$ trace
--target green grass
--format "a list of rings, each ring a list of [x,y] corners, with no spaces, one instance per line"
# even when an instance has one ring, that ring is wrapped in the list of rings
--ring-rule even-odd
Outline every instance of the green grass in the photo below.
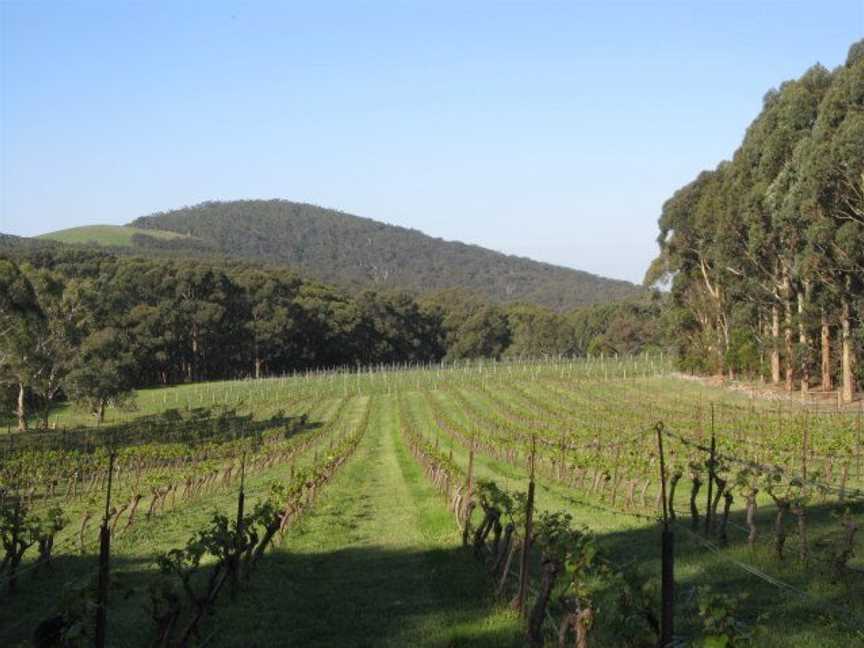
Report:
[[[697,635],[695,597],[697,588],[706,587],[723,594],[747,593],[749,598],[738,616],[755,630],[759,648],[799,648],[845,647],[864,640],[863,610],[859,602],[864,591],[864,585],[855,574],[846,580],[834,581],[827,572],[828,568],[816,559],[808,569],[796,561],[797,541],[792,515],[786,522],[789,535],[786,548],[787,560],[782,563],[774,557],[771,545],[775,508],[762,499],[758,521],[761,537],[754,553],[746,546],[743,513],[738,506],[732,517],[733,526],[730,530],[730,546],[719,554],[712,553],[688,532],[690,520],[686,515],[689,487],[683,483],[676,499],[680,522],[676,537],[677,631],[685,636]],[[617,563],[651,578],[660,579],[660,535],[658,526],[644,519],[613,510],[606,504],[593,501],[560,484],[541,479],[538,483],[536,505],[538,510],[564,510],[570,513],[577,525],[583,525],[595,533],[600,547]],[[512,491],[527,491],[528,471],[476,453],[474,463],[475,478],[491,479]],[[468,451],[457,442],[437,432],[421,393],[409,396],[410,407],[428,421],[427,433],[431,441],[437,434],[442,448],[453,451],[453,458],[463,467],[468,465]],[[820,538],[837,532],[830,506],[812,506],[808,514],[811,551]],[[773,586],[743,570],[731,561],[752,565],[804,592],[803,596]],[[599,626],[591,645],[614,647],[617,643]],[[441,392],[432,395],[456,412],[458,408]],[[836,609],[848,606],[854,611],[851,618]],[[851,507],[858,516],[864,513],[861,503]],[[704,506],[704,488],[699,497],[699,506]]]
[[[401,391],[416,427],[466,468],[467,449],[438,429],[429,402],[439,403],[467,430],[488,426],[504,400],[514,410],[543,421],[542,402],[588,410],[587,420],[602,435],[625,434],[665,409],[708,412],[705,403],[718,402],[718,429],[738,429],[760,419],[776,424],[776,404],[751,401],[739,395],[667,377],[605,382],[601,378],[582,382],[551,371],[531,373],[530,367],[491,375],[471,371],[386,373],[346,377],[329,375],[191,385],[137,391],[134,411],[110,411],[109,424],[166,411],[221,405],[265,419],[282,410],[289,416],[307,412],[312,422],[327,423],[340,399],[349,399],[343,416],[356,425],[370,407],[369,427],[354,455],[322,492],[312,510],[289,530],[281,544],[268,553],[249,585],[233,600],[224,595],[201,631],[209,646],[434,646],[523,646],[523,626],[506,605],[490,596],[494,587],[484,570],[461,545],[461,538],[442,497],[428,483],[404,445],[400,432],[398,395]],[[750,595],[738,616],[756,630],[755,646],[805,648],[863,645],[864,583],[857,572],[838,580],[821,560],[838,526],[829,504],[817,501],[808,508],[812,563],[803,567],[797,559],[798,539],[793,516],[787,520],[787,559],[779,561],[771,550],[774,509],[767,498],[760,498],[760,540],[753,552],[746,545],[740,499],[733,509],[729,548],[715,554],[685,531],[689,483],[685,478],[677,491],[676,508],[682,516],[676,539],[677,631],[688,642],[699,636],[695,598],[697,588],[708,586],[721,593]],[[117,586],[108,615],[111,646],[144,646],[152,639],[152,626],[146,611],[146,586],[155,578],[154,554],[183,544],[216,510],[228,513],[236,507],[235,492],[223,491],[189,502],[136,527],[116,541],[113,565]],[[616,564],[656,579],[660,568],[659,530],[654,521],[614,510],[609,502],[547,479],[539,479],[536,504],[540,510],[565,510],[596,534],[599,546]],[[38,621],[56,609],[65,584],[87,578],[95,569],[95,555],[78,556],[68,551],[58,557],[55,575],[22,578],[21,594],[13,600],[0,593],[0,646],[24,642]],[[475,478],[490,478],[509,491],[526,489],[526,469],[476,454]],[[271,479],[285,478],[291,466],[282,464],[249,478],[247,499],[251,506]],[[600,609],[590,640],[591,648],[619,646]],[[51,421],[67,427],[92,422],[85,413],[64,406],[52,412]],[[803,595],[774,587],[741,568],[740,563],[756,568],[801,590]],[[301,467],[328,444],[326,436],[295,460]],[[70,503],[69,516],[77,520],[85,503]],[[70,527],[57,540],[62,545],[78,530]],[[550,422],[565,428],[576,426],[566,418]],[[478,412],[477,417],[458,402],[460,396]],[[555,391],[570,393],[566,402],[553,398]],[[861,503],[851,507],[858,520],[864,513]],[[770,427],[758,433],[771,440],[775,432]],[[858,556],[850,563],[860,569],[864,564]],[[704,508],[704,487],[698,500]]]
[[[219,611],[214,627],[213,646],[380,646],[398,648],[406,646],[477,646],[500,647],[521,645],[518,619],[491,599],[488,579],[467,550],[462,549],[459,535],[440,497],[426,482],[399,438],[394,397],[378,397],[373,405],[368,431],[349,466],[339,474],[315,509],[273,555],[245,597]]]
[[[119,534],[112,542],[112,574],[116,592],[111,605],[109,632],[112,646],[144,646],[152,639],[152,628],[145,608],[148,603],[147,586],[159,575],[154,560],[158,553],[183,546],[197,531],[206,527],[214,511],[232,515],[236,512],[237,500],[236,489],[218,491],[187,502],[179,500],[177,508],[157,515],[148,521],[141,510],[136,524],[125,534]],[[79,501],[63,506],[73,522],[57,537],[53,572],[50,576],[27,574],[21,578],[20,591],[12,600],[0,599],[0,645],[12,645],[27,638],[38,623],[58,610],[63,592],[68,584],[82,585],[93,579],[96,570],[98,547],[94,537],[96,522],[91,523],[87,555],[77,555],[78,522],[85,508],[101,507],[99,499],[95,502]],[[246,497],[250,507],[265,494],[271,480],[287,478],[291,464],[284,464],[249,477],[246,482]],[[368,399],[356,398],[350,404],[349,418],[356,423],[360,418]],[[311,418],[313,422],[326,423],[334,408],[330,403],[323,403],[322,414]],[[293,463],[296,470],[310,463],[314,449],[310,448]],[[46,597],[44,588],[54,582],[63,588]]]
[[[490,597],[490,588],[482,569],[461,545],[461,539],[441,498],[428,484],[400,441],[394,397],[374,396],[368,430],[356,454],[328,486],[310,514],[288,532],[283,543],[267,555],[247,589],[233,602],[225,594],[203,632],[213,646],[486,646],[521,646],[518,619]],[[236,508],[236,494],[227,491],[202,498],[135,526],[128,536],[120,536],[113,545],[112,566],[116,591],[109,611],[109,642],[111,646],[146,646],[153,631],[146,612],[148,586],[157,576],[153,558],[158,552],[183,545],[195,531],[205,526],[214,510],[229,514]],[[24,641],[35,626],[57,609],[60,594],[45,596],[46,581],[79,584],[93,577],[96,555],[77,556],[68,551],[57,557],[53,576],[22,576],[21,593],[0,607],[0,645]],[[270,480],[287,476],[288,466],[278,466],[247,481],[248,507],[262,494]],[[371,398],[352,397],[348,417],[357,422]],[[68,528],[58,539],[59,546],[69,545],[78,529]],[[297,463],[299,467],[309,460],[311,449]]]
[[[36,238],[51,240],[65,243],[84,244],[94,243],[107,246],[133,247],[132,237],[136,234],[141,234],[160,239],[166,239],[191,238],[185,235],[173,232],[138,228],[127,226],[103,225],[91,225],[71,228],[41,235]]]

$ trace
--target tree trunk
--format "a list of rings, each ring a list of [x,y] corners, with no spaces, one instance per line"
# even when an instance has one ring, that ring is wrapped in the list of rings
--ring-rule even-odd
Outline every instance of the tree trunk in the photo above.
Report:
[[[44,406],[42,409],[41,416],[42,420],[41,425],[42,429],[47,431],[49,429],[50,421],[50,413],[51,401],[46,398]]]
[[[198,331],[197,326],[193,324],[191,331],[191,353],[187,367],[187,381],[191,383],[196,379],[197,375],[196,369],[198,352]]]
[[[805,325],[804,319],[805,301],[804,292],[798,292],[798,317],[799,343],[801,350],[801,373],[800,388],[802,395],[807,394],[809,390],[810,376],[809,353],[809,342]]]
[[[22,383],[18,383],[18,393],[16,410],[17,422],[17,429],[19,432],[23,432],[27,431],[27,418],[25,398],[25,385]]]
[[[97,424],[101,425],[105,419],[105,411],[106,405],[104,399],[100,399],[97,410]]]
[[[832,390],[831,359],[830,327],[824,309],[821,311],[821,389],[826,392]]]
[[[851,330],[851,320],[850,305],[845,296],[842,303],[842,401],[846,403],[852,402],[855,390],[854,385],[853,367],[854,363],[854,355],[852,347]]]
[[[780,331],[779,308],[776,303],[772,305],[772,318],[771,333],[772,337],[771,362],[771,368],[772,384],[777,385],[780,383],[781,370],[780,365],[779,339]]]
[[[255,379],[260,379],[261,378],[263,362],[261,358],[259,358],[256,351],[255,366]]]
[[[589,606],[578,613],[576,624],[576,648],[588,648],[588,634],[593,623],[593,611]]]
[[[795,367],[792,326],[792,292],[790,279],[787,274],[783,281],[784,307],[784,340],[785,362],[785,389],[789,392],[793,391],[794,387],[795,373],[794,375]]]

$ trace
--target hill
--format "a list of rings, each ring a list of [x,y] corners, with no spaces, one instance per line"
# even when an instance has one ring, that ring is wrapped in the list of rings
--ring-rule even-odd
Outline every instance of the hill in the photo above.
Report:
[[[562,310],[581,305],[630,299],[644,294],[642,289],[628,282],[604,278],[585,272],[500,253],[478,246],[434,238],[420,232],[312,205],[278,200],[249,200],[228,202],[212,202],[137,218],[130,226],[151,236],[132,236],[129,242],[139,248],[179,251],[188,248],[250,260],[290,265],[319,280],[344,284],[406,289],[421,292],[460,287],[498,302],[531,302]],[[166,239],[160,236],[168,233],[183,235],[184,239]]]
[[[151,255],[227,257],[253,262],[289,266],[308,277],[345,286],[402,289],[423,293],[457,287],[499,303],[528,302],[563,311],[585,305],[635,299],[645,294],[642,288],[628,282],[600,277],[589,273],[497,252],[478,246],[431,237],[417,230],[400,227],[312,205],[281,200],[246,200],[227,202],[211,202],[141,217],[126,226],[97,225],[72,228],[16,241],[95,245],[112,252]]]

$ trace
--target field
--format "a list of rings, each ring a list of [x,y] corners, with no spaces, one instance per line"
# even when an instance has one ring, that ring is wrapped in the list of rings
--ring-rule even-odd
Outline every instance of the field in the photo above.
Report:
[[[94,225],[70,228],[42,235],[40,238],[66,243],[76,243],[83,244],[95,242],[102,245],[127,247],[132,245],[132,238],[136,233],[161,239],[189,238],[187,236],[173,232],[162,231],[145,229],[127,226],[103,225]]]
[[[675,635],[679,645],[718,645],[809,646],[847,646],[864,643],[864,563],[854,555],[856,522],[864,509],[862,423],[859,411],[812,410],[788,401],[766,401],[675,377],[664,359],[647,357],[377,369],[356,373],[327,373],[139,391],[134,410],[111,413],[104,427],[91,428],[81,411],[54,411],[51,430],[0,438],[7,501],[25,502],[34,516],[60,505],[69,522],[54,535],[50,568],[40,563],[35,545],[17,567],[16,593],[8,593],[9,573],[0,577],[0,645],[27,645],[37,625],[54,614],[76,620],[70,636],[92,634],[93,587],[98,572],[99,534],[110,473],[111,589],[107,612],[108,646],[152,646],[163,626],[152,619],[172,606],[159,593],[172,575],[157,566],[156,556],[186,546],[191,537],[211,526],[214,511],[234,520],[242,482],[247,513],[260,502],[275,502],[281,529],[236,587],[226,585],[196,626],[195,641],[208,646],[525,646],[526,623],[510,605],[518,590],[518,556],[503,570],[501,526],[476,535],[495,514],[514,522],[513,539],[523,536],[524,513],[512,496],[527,491],[532,464],[536,483],[536,547],[529,556],[528,612],[533,606],[552,556],[551,512],[570,514],[566,565],[555,584],[540,627],[548,645],[557,645],[558,624],[577,608],[593,610],[585,646],[656,645],[652,619],[660,614],[661,507],[658,435],[662,438],[675,544]],[[216,555],[205,553],[196,569],[186,568],[197,591],[207,590],[207,574],[231,574]],[[197,615],[194,605],[176,606],[175,635]],[[704,520],[710,483],[714,513],[710,525]],[[110,451],[117,453],[113,470],[108,470]]]

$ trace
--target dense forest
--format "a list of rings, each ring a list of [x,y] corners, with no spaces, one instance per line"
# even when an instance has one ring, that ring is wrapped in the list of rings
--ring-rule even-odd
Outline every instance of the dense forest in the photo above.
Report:
[[[831,72],[818,64],[765,96],[761,113],[754,119],[732,159],[700,174],[665,203],[660,220],[660,253],[645,276],[647,285],[671,281],[670,317],[674,322],[680,360],[686,368],[711,373],[761,377],[788,390],[839,389],[845,401],[851,401],[861,372],[856,361],[862,346],[861,314],[864,307],[864,84],[864,40],[852,45],[845,64]]]
[[[580,308],[563,314],[531,304],[497,305],[458,288],[417,296],[401,291],[349,291],[302,278],[285,269],[235,262],[132,257],[58,245],[12,245],[0,257],[0,376],[7,413],[14,413],[22,429],[35,411],[40,413],[45,426],[52,406],[63,399],[73,400],[102,418],[107,405],[121,406],[132,388],[194,381],[277,375],[300,370],[398,363],[419,363],[470,359],[595,353],[622,354],[663,346],[659,296],[636,302]]]
[[[359,288],[396,289],[423,292],[460,287],[496,303],[534,303],[562,311],[579,306],[642,297],[645,291],[631,283],[599,277],[589,273],[499,253],[478,246],[432,238],[418,231],[395,226],[316,206],[279,200],[248,200],[228,202],[211,202],[140,218],[129,224],[155,235],[139,234],[132,237],[132,249],[137,253],[183,256],[227,256],[238,259],[290,266],[303,274],[328,283]],[[166,232],[175,232],[186,236],[168,239],[160,235]]]

